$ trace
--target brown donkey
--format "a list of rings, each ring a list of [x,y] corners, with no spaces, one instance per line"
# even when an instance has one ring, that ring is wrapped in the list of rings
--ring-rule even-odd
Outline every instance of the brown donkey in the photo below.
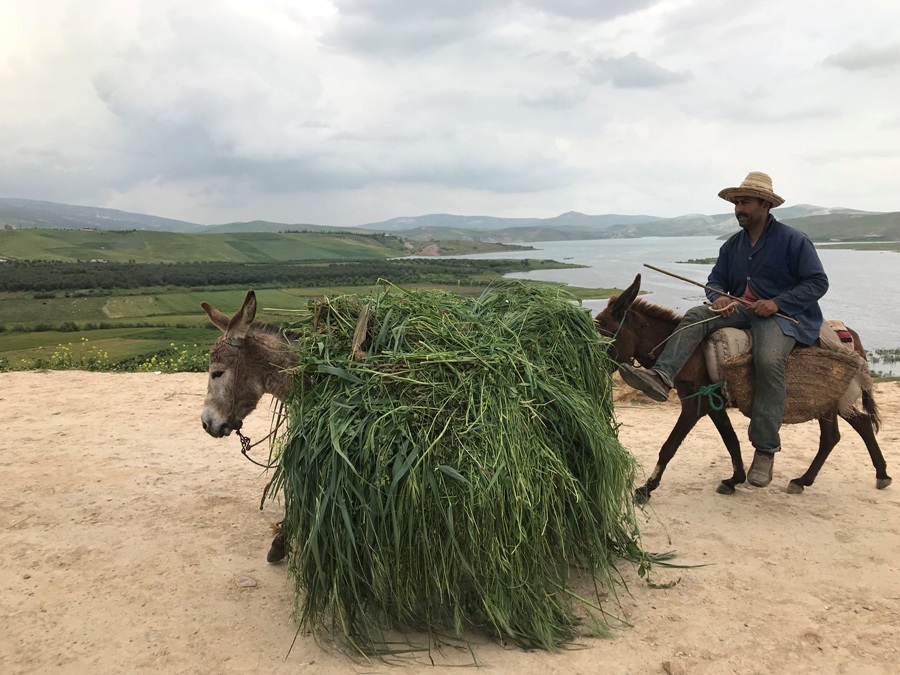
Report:
[[[734,474],[717,485],[717,493],[733,495],[736,485],[744,482],[746,478],[739,442],[726,410],[713,408],[706,397],[693,398],[702,387],[712,384],[702,353],[698,348],[675,378],[675,388],[682,400],[681,410],[675,425],[661,448],[656,466],[646,484],[636,490],[635,499],[640,503],[646,502],[658,486],[667,465],[691,430],[701,418],[708,415],[716,427],[731,457]],[[655,363],[654,350],[673,333],[681,319],[675,312],[638,299],[641,277],[638,273],[631,286],[620,295],[611,298],[606,308],[594,317],[598,332],[613,340],[609,347],[610,356],[618,363],[636,361],[647,369]],[[818,452],[805,474],[790,481],[787,492],[798,493],[812,485],[829,454],[840,439],[837,417],[842,417],[863,438],[876,472],[876,488],[883,489],[890,485],[891,479],[886,472],[886,464],[875,436],[881,422],[871,389],[862,390],[862,408],[839,414],[836,407],[818,418],[821,433]],[[857,334],[852,332],[856,351],[865,359],[865,354]]]
[[[210,350],[208,388],[201,419],[204,430],[215,438],[221,438],[241,429],[244,420],[256,407],[264,394],[270,394],[281,401],[285,397],[288,376],[285,370],[297,364],[297,360],[289,336],[276,326],[254,322],[257,306],[255,293],[250,289],[239,311],[230,318],[206,302],[200,304],[212,321],[223,333]],[[286,551],[283,535],[280,531],[272,542],[267,558],[269,562],[277,562],[284,558]]]

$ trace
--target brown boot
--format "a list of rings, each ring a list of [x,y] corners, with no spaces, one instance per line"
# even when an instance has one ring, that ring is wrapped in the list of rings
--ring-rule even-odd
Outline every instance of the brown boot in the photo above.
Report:
[[[754,458],[747,476],[748,483],[756,487],[765,487],[769,485],[772,479],[773,475],[774,453],[764,452],[756,450]]]
[[[631,387],[641,391],[652,399],[661,402],[665,402],[668,398],[668,393],[670,388],[662,379],[659,374],[651,369],[639,369],[624,363],[620,365],[620,374],[624,382]]]

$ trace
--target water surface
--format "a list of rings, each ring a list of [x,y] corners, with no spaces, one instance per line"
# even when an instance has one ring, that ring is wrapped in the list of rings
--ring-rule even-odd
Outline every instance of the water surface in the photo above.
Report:
[[[630,239],[569,241],[528,243],[537,250],[464,256],[478,258],[540,258],[585,265],[584,269],[546,270],[512,274],[511,277],[563,282],[574,286],[604,288],[628,286],[639,272],[642,276],[642,289],[650,293],[644,299],[682,312],[705,300],[703,289],[644,267],[648,263],[702,283],[706,281],[712,264],[689,264],[684,261],[716,257],[722,241],[714,237],[661,237]],[[820,303],[826,318],[838,318],[857,331],[869,351],[894,349],[900,346],[900,303],[893,298],[893,289],[900,287],[900,254],[894,252],[820,248],[819,255],[830,280],[830,289]],[[584,305],[597,312],[606,304],[606,300],[584,301]],[[888,367],[875,362],[873,369],[886,372]]]

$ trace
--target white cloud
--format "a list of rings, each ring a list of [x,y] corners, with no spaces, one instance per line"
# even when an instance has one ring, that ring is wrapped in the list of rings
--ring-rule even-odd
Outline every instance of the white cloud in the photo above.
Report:
[[[900,211],[893,183],[900,151],[900,126],[889,95],[895,87],[900,4],[863,0],[849,8],[837,0],[741,3],[734,0],[492,0],[303,0],[153,0],[48,0],[0,5],[0,188],[2,195],[109,206],[204,222],[254,218],[329,224],[352,224],[429,212],[545,217],[568,211],[670,214],[723,211],[715,192],[753,170],[768,171],[789,201]]]

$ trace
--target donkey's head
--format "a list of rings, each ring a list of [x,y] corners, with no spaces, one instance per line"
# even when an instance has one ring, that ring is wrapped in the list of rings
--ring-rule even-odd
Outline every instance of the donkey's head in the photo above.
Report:
[[[265,393],[283,396],[284,378],[283,368],[289,366],[290,350],[285,349],[287,342],[281,333],[267,326],[261,327],[253,325],[257,307],[255,292],[250,289],[239,311],[230,318],[206,302],[200,304],[212,321],[223,333],[210,350],[208,390],[201,418],[204,430],[214,437],[219,438],[241,428],[244,418],[253,411]]]
[[[635,332],[631,326],[624,323],[628,312],[640,291],[641,275],[637,274],[633,283],[619,295],[610,298],[606,307],[593,318],[598,332],[605,337],[614,339],[609,350],[609,355],[617,362],[626,362],[634,358],[637,349]]]
[[[600,334],[613,339],[608,353],[615,361],[622,363],[636,361],[645,368],[650,367],[655,363],[666,340],[670,337],[682,318],[675,311],[645,301],[639,298],[641,277],[639,273],[632,284],[620,295],[610,298],[607,307],[595,317],[595,326]]]

